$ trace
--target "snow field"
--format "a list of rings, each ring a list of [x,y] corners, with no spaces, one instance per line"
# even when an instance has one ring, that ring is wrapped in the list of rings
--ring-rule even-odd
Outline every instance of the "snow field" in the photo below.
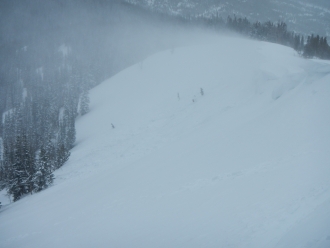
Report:
[[[314,247],[323,248],[330,247],[330,127],[330,64],[326,62],[301,59],[293,50],[279,45],[229,37],[218,37],[203,45],[185,47],[159,53],[119,73],[91,91],[91,112],[77,120],[77,143],[67,164],[56,173],[56,181],[54,186],[42,192],[5,206],[0,211],[0,247],[203,247]]]

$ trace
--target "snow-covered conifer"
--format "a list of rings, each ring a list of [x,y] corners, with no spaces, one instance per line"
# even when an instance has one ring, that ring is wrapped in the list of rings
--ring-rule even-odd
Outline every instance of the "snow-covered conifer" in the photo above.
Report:
[[[35,172],[32,180],[33,182],[33,192],[38,192],[46,188],[52,184],[54,179],[54,176],[52,172],[52,162],[48,151],[44,148],[43,147],[40,151],[39,157],[36,163],[36,172]]]

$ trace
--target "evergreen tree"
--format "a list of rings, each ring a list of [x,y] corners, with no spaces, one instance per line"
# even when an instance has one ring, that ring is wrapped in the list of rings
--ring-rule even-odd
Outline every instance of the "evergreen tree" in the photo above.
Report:
[[[8,193],[12,195],[14,200],[15,201],[19,200],[22,196],[33,191],[32,182],[32,177],[34,173],[34,163],[31,157],[27,148],[26,140],[25,136],[16,136],[15,149],[14,163],[10,169],[8,176],[9,176],[8,184],[7,189],[8,187]]]
[[[84,114],[88,113],[89,109],[89,105],[90,99],[89,101],[88,91],[86,90],[85,89],[81,95],[80,100],[80,115],[86,115]]]
[[[32,180],[33,182],[33,192],[38,192],[48,187],[53,183],[54,177],[53,173],[52,172],[52,166],[51,157],[50,157],[48,152],[46,149],[42,148],[40,151],[39,158],[36,163],[36,174],[35,172]]]
[[[66,149],[64,144],[62,144],[58,146],[57,151],[57,168],[59,168],[64,165],[64,163],[68,160],[70,155],[70,151],[67,149]]]

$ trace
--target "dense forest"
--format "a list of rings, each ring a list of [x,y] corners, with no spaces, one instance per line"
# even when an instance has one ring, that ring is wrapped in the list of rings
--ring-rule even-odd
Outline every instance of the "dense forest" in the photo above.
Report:
[[[246,18],[242,18],[234,16],[228,16],[227,20],[224,20],[217,15],[209,17],[205,17],[201,16],[197,17],[185,17],[192,23],[216,30],[221,30],[226,29],[231,30],[248,37],[258,40],[270,42],[279,44],[293,48],[301,55],[306,58],[311,58],[330,59],[330,46],[328,45],[327,38],[312,34],[306,38],[302,35],[289,30],[285,22],[278,22],[276,23],[269,21],[263,23],[259,22],[252,23]]]
[[[37,192],[46,188],[53,183],[54,177],[53,172],[66,162],[75,143],[75,120],[89,111],[88,91],[102,81],[126,67],[143,59],[152,53],[183,44],[176,34],[187,28],[204,28],[219,31],[230,30],[255,39],[272,42],[291,47],[307,58],[330,59],[330,49],[326,38],[313,35],[306,37],[288,30],[286,23],[260,22],[252,23],[246,18],[228,17],[226,21],[217,16],[211,17],[174,17],[150,12],[139,7],[118,1],[88,0],[55,0],[51,1],[33,0],[24,0],[14,1],[6,0],[1,2],[0,11],[0,88],[0,190],[5,188],[15,201],[27,194]]]

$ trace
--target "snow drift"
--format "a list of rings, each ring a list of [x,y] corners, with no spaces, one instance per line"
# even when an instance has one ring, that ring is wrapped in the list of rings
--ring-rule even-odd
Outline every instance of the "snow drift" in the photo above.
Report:
[[[330,64],[324,61],[301,59],[292,49],[274,44],[227,37],[214,37],[204,44],[169,50],[157,54],[117,74],[91,91],[91,111],[77,121],[77,143],[67,164],[57,172],[54,186],[38,194],[26,197],[18,202],[4,206],[0,211],[0,247],[200,247],[330,247]]]

